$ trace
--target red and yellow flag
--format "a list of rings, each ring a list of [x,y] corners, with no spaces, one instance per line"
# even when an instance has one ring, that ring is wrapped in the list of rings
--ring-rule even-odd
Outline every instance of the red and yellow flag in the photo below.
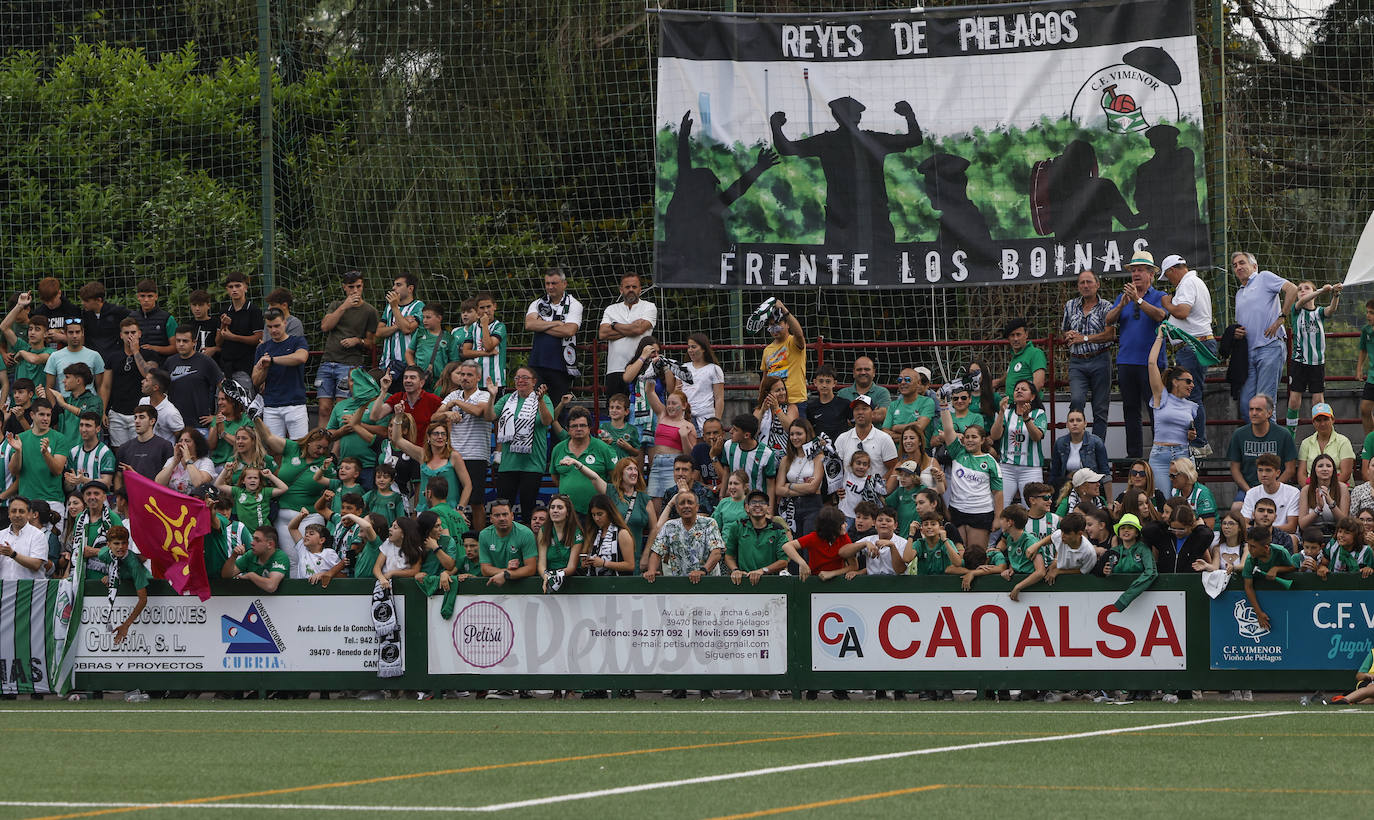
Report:
[[[212,596],[205,568],[203,538],[211,530],[211,513],[204,501],[178,493],[131,470],[125,470],[124,475],[128,497],[129,523],[131,537],[141,554],[152,563],[154,576],[167,580],[179,594],[195,593],[203,602]]]

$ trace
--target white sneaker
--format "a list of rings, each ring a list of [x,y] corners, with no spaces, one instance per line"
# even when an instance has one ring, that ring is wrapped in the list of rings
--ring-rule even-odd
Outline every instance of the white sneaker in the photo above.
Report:
[[[1176,704],[1180,701],[1178,695],[1173,693],[1168,693],[1163,695],[1161,699],[1164,703],[1172,704]]]
[[[1063,701],[1063,695],[1056,691],[1051,691],[1044,694],[1043,702],[1048,703],[1058,703]]]
[[[1231,690],[1231,692],[1223,699],[1228,702],[1240,702],[1244,700],[1244,698],[1241,690]]]
[[[511,690],[492,690],[487,693],[486,698],[487,699],[509,700],[515,697],[515,693]]]
[[[1253,702],[1254,698],[1252,690],[1242,690],[1242,698],[1244,702]]]
[[[365,691],[358,694],[357,699],[363,701],[376,701],[383,700],[385,696],[383,692],[375,690],[373,691]]]

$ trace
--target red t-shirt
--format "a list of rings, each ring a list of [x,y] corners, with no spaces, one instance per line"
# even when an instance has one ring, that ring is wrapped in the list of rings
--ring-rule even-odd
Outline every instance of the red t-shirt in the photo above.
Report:
[[[845,559],[839,556],[839,550],[852,542],[847,534],[842,534],[835,542],[827,542],[816,533],[812,532],[798,539],[799,544],[806,552],[807,563],[813,574],[825,571],[841,570],[845,565]]]
[[[406,395],[403,391],[391,395],[387,400],[387,404],[393,407],[399,403],[404,404],[408,413],[412,416],[415,422],[415,437],[411,441],[418,446],[423,446],[425,432],[434,414],[442,403],[437,395],[425,391],[421,392],[419,400],[413,405],[406,399]]]

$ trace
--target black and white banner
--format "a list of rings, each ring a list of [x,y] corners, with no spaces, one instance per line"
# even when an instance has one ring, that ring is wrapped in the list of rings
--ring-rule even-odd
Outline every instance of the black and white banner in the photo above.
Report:
[[[1196,268],[1208,262],[1201,95],[1191,0],[1130,0],[1100,5],[1077,2],[801,17],[662,12],[656,121],[656,272],[661,284],[679,287],[741,287],[773,290],[806,287],[929,287],[1034,282],[1073,276],[1084,267],[1118,274],[1135,251],[1181,254]]]

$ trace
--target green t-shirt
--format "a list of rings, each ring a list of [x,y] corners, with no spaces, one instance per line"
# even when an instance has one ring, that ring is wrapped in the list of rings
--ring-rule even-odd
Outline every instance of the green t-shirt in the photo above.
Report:
[[[745,504],[743,500],[736,500],[729,496],[725,496],[719,502],[710,516],[717,522],[720,531],[725,532],[727,526],[746,517]]]
[[[215,465],[220,466],[230,461],[233,455],[233,442],[235,435],[239,429],[252,424],[251,419],[245,414],[239,420],[226,419],[223,426],[223,431],[219,436],[215,447],[210,450],[210,458]]]
[[[17,357],[14,373],[15,380],[25,378],[29,379],[36,385],[46,385],[45,363],[30,363],[21,357]],[[15,353],[26,352],[50,352],[41,350],[36,351],[28,344],[26,328],[22,334],[17,325],[15,329],[17,336],[16,342],[11,348],[11,352]]]
[[[73,445],[79,444],[79,417],[81,412],[92,412],[104,416],[104,404],[96,392],[88,387],[80,396],[74,395],[67,398],[68,402],[74,406],[75,412],[64,410],[56,416],[54,424]]]
[[[331,499],[331,520],[337,520],[342,514],[342,502],[345,495],[354,494],[365,496],[367,491],[361,484],[355,483],[350,486],[344,486],[338,478],[330,478],[328,489],[335,492]]]
[[[933,419],[937,414],[937,406],[934,400],[924,395],[920,395],[914,402],[908,403],[901,399],[893,402],[889,405],[887,415],[882,425],[883,429],[891,429],[895,426],[909,424],[922,417]],[[927,424],[927,432],[931,428]]]
[[[538,550],[534,534],[528,527],[523,524],[516,522],[505,536],[500,535],[493,524],[482,530],[479,536],[479,559],[481,563],[490,565],[498,569],[508,569],[510,560],[520,562],[537,557]]]
[[[1247,554],[1242,570],[1242,578],[1253,578],[1257,571],[1261,574],[1267,574],[1272,567],[1300,566],[1302,561],[1298,560],[1283,547],[1276,544],[1270,544],[1270,557],[1262,562],[1256,562],[1252,554]]]
[[[281,463],[276,472],[277,476],[289,487],[279,498],[279,507],[284,510],[298,510],[302,508],[313,508],[315,502],[327,487],[314,480],[314,473],[326,461],[325,456],[308,461],[301,452],[299,444],[295,440],[287,439],[284,443]]]
[[[915,502],[915,498],[921,489],[919,485],[908,489],[899,486],[885,498],[885,503],[898,511],[898,518],[896,534],[904,538],[910,538],[910,525],[918,519]]]
[[[413,347],[416,363],[425,373],[427,383],[433,385],[448,363],[458,359],[453,350],[453,340],[449,333],[442,331],[433,334],[421,327],[415,331],[413,338]]]
[[[952,565],[946,547],[953,547],[953,543],[947,539],[943,539],[934,544],[928,543],[924,537],[918,537],[912,543],[917,558],[908,566],[907,575],[937,575],[944,574],[946,568]]]
[[[876,410],[889,408],[892,403],[891,392],[883,385],[874,382],[870,387],[867,393],[872,402],[872,408]],[[836,397],[848,403],[852,403],[859,394],[854,386],[850,385],[836,391]]]
[[[1374,385],[1374,325],[1367,324],[1362,327],[1359,342],[1359,351],[1365,353],[1366,357],[1366,382]]]
[[[1027,556],[1027,550],[1034,545],[1035,540],[1028,532],[1023,531],[1020,536],[1013,537],[1009,533],[1004,537],[1005,549],[1011,570],[1016,573],[1029,573],[1035,570],[1033,556]]]
[[[366,512],[379,514],[384,517],[389,525],[405,514],[403,495],[394,491],[384,495],[375,489],[367,493],[365,497]]]
[[[1006,395],[1012,396],[1015,385],[1022,381],[1033,381],[1033,374],[1038,370],[1047,370],[1047,360],[1044,352],[1032,343],[1028,343],[1019,353],[1012,356],[1009,362],[1004,389]]]
[[[629,446],[637,450],[640,449],[642,437],[641,432],[638,427],[627,421],[622,428],[615,428],[609,419],[602,421],[598,427],[601,440],[610,445],[612,450],[621,458],[629,454],[617,443],[623,441]]]
[[[118,576],[121,582],[131,582],[135,590],[146,589],[150,580],[151,575],[144,565],[132,551],[127,551],[123,558],[119,559]],[[96,560],[112,567],[115,561],[108,546],[100,550]]]
[[[266,488],[261,488],[255,493],[251,493],[240,487],[233,487],[232,494],[234,517],[251,530],[263,525],[271,525],[270,516],[271,495]]]
[[[566,568],[572,554],[572,547],[583,545],[583,536],[580,528],[575,531],[572,545],[563,543],[556,531],[552,533],[550,542],[545,551],[545,563],[547,571],[555,571]]]
[[[541,420],[539,412],[535,412],[532,446],[530,453],[515,453],[510,450],[510,442],[501,443],[501,461],[499,467],[500,472],[522,471],[527,472],[545,473],[547,464],[549,427]],[[522,400],[517,393],[510,393],[500,398],[494,408],[497,431],[500,431],[502,414],[506,405],[513,402],[516,420],[528,400],[534,397],[534,393]],[[541,401],[552,417],[553,405],[548,396],[544,396]]]
[[[970,409],[968,413],[962,417],[954,415],[951,409],[951,416],[952,424],[956,432],[961,435],[968,426],[977,425],[987,431],[990,426],[987,421],[981,414]],[[928,441],[935,442],[937,435],[943,431],[942,417],[937,413],[931,425],[926,432]]]
[[[1003,567],[1007,567],[1007,558],[1001,550],[993,549],[987,551],[985,562],[986,565]]]
[[[764,568],[787,557],[782,547],[788,540],[786,531],[771,517],[762,529],[755,527],[750,519],[745,518],[732,521],[724,527],[725,554],[734,558],[738,568],[747,573]]]
[[[429,509],[439,516],[441,522],[450,537],[456,540],[461,539],[463,533],[469,529],[469,523],[463,514],[447,503],[442,503]]]
[[[53,474],[42,454],[42,441],[48,441],[51,454],[65,457],[71,446],[60,432],[51,428],[40,437],[31,429],[25,431],[18,436],[22,458],[22,469],[18,476],[18,495],[28,499],[59,501],[65,497],[62,484],[62,473]]]
[[[381,536],[365,542],[358,554],[352,569],[353,578],[365,578],[373,576],[375,566],[380,555],[380,547],[383,542]]]
[[[590,478],[576,465],[565,466],[560,463],[564,457],[570,455],[570,440],[565,440],[555,445],[550,460],[552,473],[560,492],[567,494],[572,500],[574,508],[581,516],[587,513],[589,500],[599,492]],[[611,445],[592,437],[583,453],[575,458],[607,482],[619,458]]]
[[[256,573],[265,577],[274,572],[279,572],[289,577],[291,564],[288,554],[278,547],[268,558],[265,562],[259,562],[255,553],[250,550],[237,558],[235,564],[240,573]]]
[[[377,460],[377,452],[371,444],[355,433],[351,432],[337,439],[340,459],[351,457],[358,458],[364,468],[371,468],[376,466]],[[326,426],[329,431],[336,431],[343,427],[343,419],[347,415],[345,406],[341,403],[334,406]],[[363,417],[366,421],[366,409]]]
[[[203,539],[203,554],[208,578],[221,578],[221,570],[229,555],[228,540],[228,528],[231,522],[225,516],[215,513],[214,520],[219,526],[212,526]]]
[[[427,549],[421,563],[421,571],[428,576],[438,576],[443,568],[435,552]],[[460,546],[456,546],[453,538],[449,536],[438,537],[439,550],[445,553],[459,563],[460,553],[462,558],[466,557]]]

